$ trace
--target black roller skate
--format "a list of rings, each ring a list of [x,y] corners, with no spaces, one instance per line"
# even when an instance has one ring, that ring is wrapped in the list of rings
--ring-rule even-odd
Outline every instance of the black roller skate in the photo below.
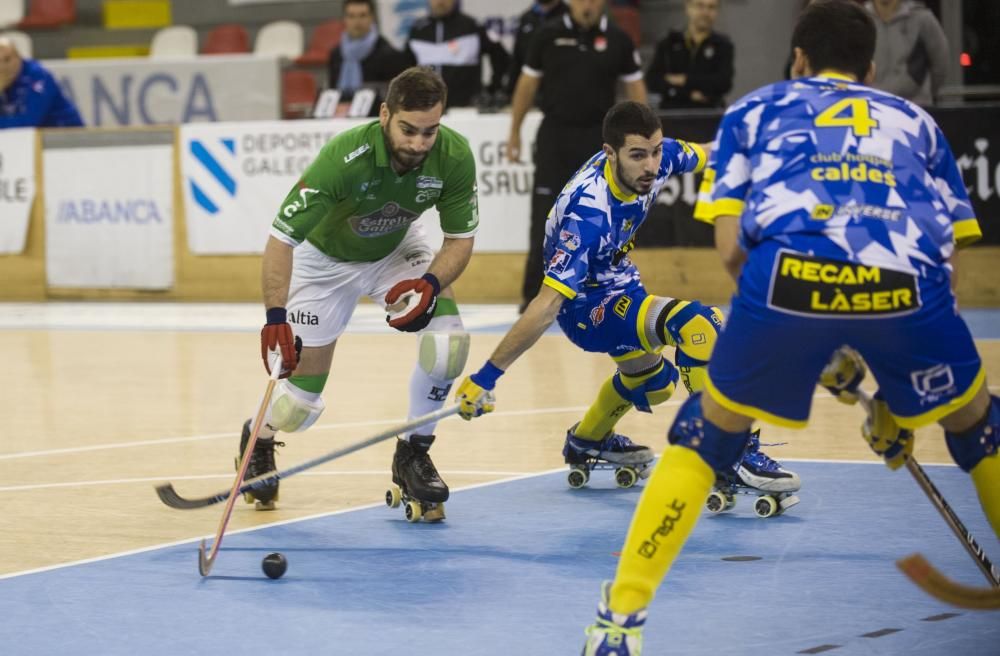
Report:
[[[435,439],[435,435],[411,435],[409,441],[398,438],[392,466],[392,480],[394,484],[386,493],[386,503],[391,509],[403,504],[406,518],[409,522],[416,522],[422,519],[429,522],[437,522],[445,519],[444,502],[449,498],[449,488],[441,479],[429,455],[428,450]]]
[[[566,480],[573,489],[583,487],[589,480],[590,472],[600,469],[614,469],[617,487],[626,488],[633,487],[640,478],[646,478],[651,474],[650,464],[654,458],[654,453],[647,447],[635,444],[626,436],[611,432],[599,441],[588,440],[575,436],[575,425],[567,433],[563,454],[566,463],[571,466]]]
[[[276,471],[275,456],[275,447],[286,445],[272,438],[263,438],[258,436],[244,479],[247,480]],[[277,481],[270,485],[244,493],[244,499],[246,503],[255,503],[256,510],[272,510],[276,508],[274,502],[278,500],[279,483]],[[236,468],[239,472],[241,459],[250,438],[252,420],[248,419],[243,425],[239,453],[235,461]]]
[[[735,507],[735,494],[755,495],[754,511],[757,516],[764,518],[778,515],[801,501],[794,493],[800,489],[801,483],[798,475],[783,467],[760,450],[759,433],[757,429],[751,435],[746,449],[740,461],[731,473],[717,474],[716,485],[706,501],[706,506],[711,513],[720,513]]]

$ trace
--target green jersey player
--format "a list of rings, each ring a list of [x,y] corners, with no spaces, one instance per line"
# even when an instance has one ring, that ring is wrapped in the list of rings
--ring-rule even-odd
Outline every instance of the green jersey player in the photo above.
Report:
[[[465,138],[440,124],[448,89],[436,72],[414,66],[392,80],[378,120],[341,133],[325,146],[280,206],[264,252],[262,281],[267,320],[260,337],[266,368],[270,353],[280,346],[283,378],[274,393],[249,465],[248,476],[258,476],[274,469],[275,432],[303,431],[314,423],[325,407],[320,397],[329,374],[335,346],[362,295],[390,307],[387,323],[399,331],[419,333],[418,358],[410,382],[410,417],[422,416],[442,407],[453,381],[463,370],[469,343],[450,287],[469,262],[479,221],[474,157]],[[392,466],[393,482],[411,497],[423,503],[425,520],[442,520],[449,491],[428,456],[435,426],[431,423],[400,437]],[[436,255],[417,219],[430,207],[437,207],[445,239]],[[258,508],[272,508],[278,492],[277,484],[254,493]],[[242,430],[241,455],[249,439],[249,419]]]

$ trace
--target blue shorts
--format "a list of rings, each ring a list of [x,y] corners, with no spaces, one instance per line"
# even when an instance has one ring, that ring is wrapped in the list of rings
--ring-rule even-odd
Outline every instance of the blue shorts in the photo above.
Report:
[[[595,294],[585,299],[574,298],[564,301],[557,317],[558,323],[570,341],[586,351],[606,353],[615,358],[637,351],[656,352],[656,348],[647,343],[642,328],[646,311],[652,299],[640,283],[636,283],[623,290],[610,290],[603,296]]]
[[[971,334],[958,313],[947,271],[941,270],[926,277],[825,259],[791,251],[774,244],[754,247],[743,270],[730,314],[709,362],[707,389],[716,401],[731,410],[777,424],[796,427],[805,426],[819,375],[835,350],[845,344],[862,354],[899,424],[912,429],[935,422],[968,402],[984,382],[985,374]]]

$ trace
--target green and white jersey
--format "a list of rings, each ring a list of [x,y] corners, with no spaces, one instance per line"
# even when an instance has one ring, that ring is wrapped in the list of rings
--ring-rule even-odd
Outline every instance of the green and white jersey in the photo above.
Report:
[[[442,125],[434,146],[420,166],[402,175],[397,175],[390,165],[390,158],[379,121],[374,121],[341,133],[327,143],[285,199],[272,225],[271,235],[294,247],[306,240],[328,256],[344,261],[376,261],[391,253],[401,242],[409,227],[428,208],[436,205],[444,235],[448,237],[472,237],[479,224],[475,163],[468,141],[456,132]]]

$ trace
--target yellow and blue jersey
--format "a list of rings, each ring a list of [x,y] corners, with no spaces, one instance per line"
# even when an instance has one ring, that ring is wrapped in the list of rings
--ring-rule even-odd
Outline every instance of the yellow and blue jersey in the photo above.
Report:
[[[747,251],[772,240],[786,248],[824,258],[903,272],[920,277],[937,276],[956,247],[979,239],[981,232],[951,150],[941,130],[925,111],[905,99],[867,87],[830,72],[815,77],[781,82],[760,88],[731,106],[724,114],[699,195],[694,217],[711,223],[720,215],[740,216],[740,240]]]
[[[601,298],[616,290],[623,290],[640,280],[638,271],[627,255],[634,245],[634,237],[665,182],[672,175],[701,170],[706,162],[705,152],[697,144],[666,138],[663,142],[663,155],[657,175],[650,192],[642,195],[630,194],[619,188],[613,177],[607,157],[603,151],[595,155],[576,172],[560,193],[547,219],[543,252],[545,264],[545,276],[543,283],[552,287],[570,299]]]

